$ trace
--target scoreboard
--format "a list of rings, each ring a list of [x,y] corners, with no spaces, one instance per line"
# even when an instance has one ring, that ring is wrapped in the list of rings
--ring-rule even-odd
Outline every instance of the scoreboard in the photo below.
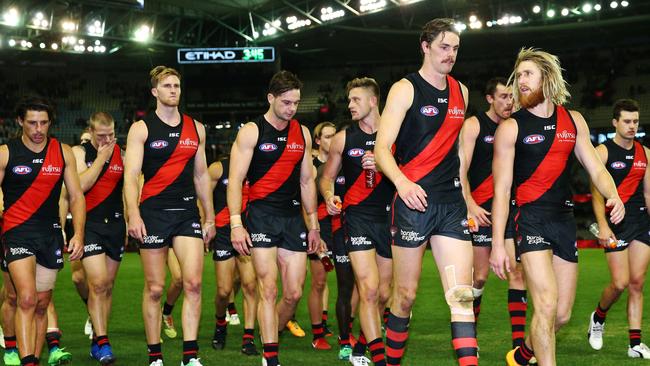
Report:
[[[275,51],[274,47],[236,47],[232,48],[182,48],[177,50],[177,59],[179,64],[196,64],[219,63],[248,63],[271,62],[275,61]]]

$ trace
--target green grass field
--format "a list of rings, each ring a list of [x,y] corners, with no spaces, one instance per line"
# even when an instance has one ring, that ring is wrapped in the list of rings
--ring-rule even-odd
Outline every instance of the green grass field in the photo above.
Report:
[[[604,348],[598,352],[591,350],[586,340],[586,333],[588,317],[596,303],[603,287],[608,282],[608,272],[602,252],[598,250],[582,250],[578,292],[572,320],[559,334],[557,340],[557,365],[625,365],[642,364],[647,361],[627,359],[627,327],[625,317],[625,294],[609,313]],[[448,308],[443,299],[438,277],[431,255],[428,251],[418,296],[414,309],[409,342],[403,365],[456,365],[450,342],[449,318]],[[119,365],[147,365],[146,348],[141,311],[142,273],[137,254],[129,253],[122,264],[114,292],[114,304],[109,333]],[[510,330],[506,306],[506,283],[491,276],[484,295],[479,326],[480,363],[484,365],[504,365],[504,356],[510,346]],[[260,357],[247,357],[240,354],[239,346],[243,329],[242,325],[229,327],[229,342],[223,351],[214,351],[210,345],[214,321],[213,299],[215,288],[212,261],[207,260],[204,273],[203,312],[199,343],[201,348],[200,356],[204,365],[261,365]],[[86,314],[70,280],[69,265],[59,275],[55,297],[63,335],[62,344],[73,353],[75,365],[96,365],[88,357],[89,340],[82,334]],[[310,366],[347,364],[336,359],[338,347],[330,351],[314,351],[310,345],[309,323],[305,300],[299,304],[298,319],[308,333],[305,338],[299,339],[286,333],[281,340],[280,354],[282,365],[298,365],[308,362]],[[182,342],[179,328],[179,338],[172,340],[164,339],[163,348],[167,366],[180,364]],[[333,309],[335,289],[335,279],[333,273],[330,277],[330,322],[332,330],[336,330]],[[180,329],[180,305],[173,310],[177,325]],[[237,303],[241,314],[242,307],[240,297]],[[335,336],[328,339],[333,346],[335,342]]]

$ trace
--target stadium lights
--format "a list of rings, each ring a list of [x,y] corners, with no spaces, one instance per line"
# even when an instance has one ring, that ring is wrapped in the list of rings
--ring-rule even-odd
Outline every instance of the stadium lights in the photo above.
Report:
[[[39,46],[41,49],[45,49],[46,45],[45,43],[41,42],[39,45]]]
[[[41,11],[36,11],[33,15],[30,24],[26,26],[33,28],[47,30],[51,29],[51,16],[50,19],[46,19],[46,15]]]
[[[625,0],[621,1],[621,6],[623,7],[627,7],[629,4],[629,2]]]
[[[1,23],[8,26],[13,26],[11,27],[17,26],[20,20],[20,15],[17,9],[12,7],[5,11],[3,14]]]
[[[105,22],[102,21],[98,19],[94,19],[89,23],[87,27],[87,31],[89,35],[102,37],[104,33],[105,26]]]
[[[594,4],[594,10],[596,11],[600,11],[602,8],[600,4],[596,4],[595,6]]]
[[[361,0],[360,2],[360,6],[359,10],[362,12],[366,12],[375,11],[384,8],[387,4],[386,0]]]
[[[461,22],[457,22],[459,23],[455,23],[454,26],[455,28],[459,33],[467,29],[467,25]]]
[[[551,9],[549,9],[546,13],[547,17],[549,18],[553,18],[555,15],[555,10]]]
[[[302,19],[299,20],[296,16],[291,16],[286,18],[286,23],[288,24],[287,26],[289,30],[293,30],[311,25],[311,20],[307,19],[304,20]]]
[[[610,8],[615,9],[617,8],[619,4],[618,3],[617,1],[612,1],[610,4]]]
[[[321,15],[320,17],[322,21],[327,21],[338,18],[342,17],[345,15],[345,11],[341,9],[334,11],[333,7],[329,7],[325,8],[325,7],[321,9]]]
[[[78,24],[73,21],[69,20],[65,20],[61,22],[61,24],[62,30],[65,32],[75,32],[77,29]]]
[[[53,50],[57,50],[59,46],[58,45],[57,43],[53,43],[52,42],[51,47]]]
[[[277,29],[274,27],[269,23],[265,23],[262,33],[265,36],[270,36],[275,34],[276,32],[277,34]]]
[[[13,39],[9,39],[8,44],[10,47],[14,47],[16,45],[16,41]]]
[[[561,15],[564,16],[568,16],[570,12],[568,8],[563,8],[561,11]]]
[[[145,24],[143,24],[135,31],[134,36],[136,41],[141,42],[146,42],[149,40],[153,30],[152,28]]]
[[[585,13],[590,13],[593,8],[591,4],[589,3],[585,3],[582,7],[582,11]]]
[[[532,9],[533,13],[538,14],[541,12],[541,7],[538,5],[534,5]]]

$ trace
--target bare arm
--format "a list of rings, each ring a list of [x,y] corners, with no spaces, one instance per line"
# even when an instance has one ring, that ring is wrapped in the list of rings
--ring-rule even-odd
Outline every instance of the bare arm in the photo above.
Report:
[[[144,145],[148,134],[146,126],[143,121],[138,121],[131,126],[128,134],[126,151],[124,161],[125,166],[124,177],[124,195],[128,217],[129,235],[143,242],[147,232],[141,217],[138,205],[140,190],[139,181],[144,153]]]
[[[206,139],[205,127],[200,123],[194,122],[198,132],[199,140],[199,146],[194,159],[194,170],[193,174],[195,190],[203,211],[203,238],[206,245],[212,240],[216,233],[214,225],[215,213],[214,211],[210,178],[208,171],[205,153],[205,137]]]
[[[9,155],[8,146],[5,144],[0,145],[0,187],[5,176],[5,170],[8,163]],[[0,211],[0,217],[3,217],[4,209],[4,192],[0,192],[0,207],[3,207]]]
[[[467,206],[469,218],[473,219],[475,225],[471,226],[470,230],[474,231],[478,230],[478,226],[490,226],[489,212],[480,207],[475,201],[472,196],[468,177],[469,169],[471,165],[477,138],[480,132],[480,125],[477,117],[471,117],[465,121],[460,132],[459,141],[460,178],[463,196]]]
[[[490,262],[495,273],[500,279],[506,279],[505,273],[510,271],[508,258],[505,249],[505,229],[507,224],[512,183],[513,179],[513,168],[515,156],[515,145],[518,132],[518,127],[514,119],[509,119],[502,122],[497,129],[494,142],[494,152],[492,168],[494,183],[494,194],[492,206],[492,245],[493,249],[491,255]]]
[[[115,139],[109,143],[99,146],[97,150],[97,156],[90,167],[87,167],[85,163],[85,157],[86,153],[83,147],[79,146],[76,146],[72,148],[76,161],[76,165],[79,176],[80,185],[83,192],[87,192],[96,182],[100,175],[106,161],[111,158],[115,144]]]
[[[62,144],[65,162],[64,177],[64,181],[68,194],[70,211],[72,214],[72,219],[74,230],[74,234],[69,242],[68,249],[71,253],[69,260],[80,259],[83,253],[84,239],[84,230],[86,218],[86,208],[85,199],[79,183],[79,179],[76,168],[76,161],[73,153],[68,145]]]
[[[342,155],[345,143],[346,135],[345,129],[337,133],[333,138],[330,144],[330,149],[328,159],[322,171],[319,183],[319,187],[321,194],[326,202],[328,213],[332,215],[340,214],[341,210],[341,197],[336,196],[334,192],[335,180],[342,165]]]
[[[590,186],[592,197],[592,206],[597,223],[599,227],[599,237],[598,235],[599,244],[604,245],[608,243],[610,237],[616,240],[607,220],[605,206],[605,201],[603,196],[593,184],[590,184]],[[608,152],[604,145],[600,145],[595,149],[599,160],[603,163],[607,162]]]
[[[580,162],[589,173],[592,183],[607,201],[604,206],[612,208],[610,218],[612,223],[617,224],[623,219],[625,212],[624,206],[617,192],[616,186],[611,176],[607,171],[604,165],[596,153],[596,151],[591,143],[589,131],[586,122],[580,113],[575,111],[570,111],[572,117],[575,122],[577,131],[576,142],[574,150],[576,156]]]
[[[221,162],[217,161],[213,163],[208,167],[208,172],[210,179],[210,187],[213,192],[217,185],[219,180],[223,174],[223,166]]]
[[[308,232],[308,253],[313,253],[321,250],[320,225],[319,227],[317,208],[317,195],[313,164],[311,157],[311,139],[309,131],[305,126],[301,126],[305,142],[304,156],[301,163],[300,175],[301,197],[302,206],[305,212],[306,219],[305,222]]]

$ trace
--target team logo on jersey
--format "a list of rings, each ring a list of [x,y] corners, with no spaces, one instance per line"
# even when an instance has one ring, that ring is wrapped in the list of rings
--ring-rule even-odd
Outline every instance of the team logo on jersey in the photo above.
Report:
[[[633,167],[637,169],[645,169],[647,167],[647,163],[641,160],[640,160],[633,162]]]
[[[489,144],[492,144],[494,141],[494,136],[492,135],[488,135],[486,136],[485,136],[483,140],[485,140],[483,141]]]
[[[626,166],[625,162],[619,161],[615,161],[610,164],[611,168],[619,170],[620,169],[624,169]]]
[[[269,152],[277,150],[278,146],[272,143],[264,143],[259,146],[259,150],[265,152]]]
[[[224,178],[223,180],[222,178],[222,184],[226,186],[227,186],[229,181],[228,178]]]
[[[343,185],[345,184],[345,177],[343,176],[338,176],[336,179],[336,184]]]
[[[366,151],[360,148],[353,148],[348,151],[348,155],[351,157],[355,158],[356,157],[360,157],[364,155],[365,152]]]
[[[537,144],[542,142],[546,139],[545,138],[543,135],[537,134],[527,135],[523,140],[523,143],[526,144]]]
[[[163,140],[157,140],[150,143],[150,147],[154,149],[162,149],[168,146],[169,145],[167,141]]]
[[[425,116],[431,117],[435,116],[439,114],[439,109],[432,105],[427,105],[420,108],[420,113]]]
[[[12,170],[14,173],[20,175],[24,175],[28,174],[32,172],[32,169],[28,166],[21,165],[14,167]]]
[[[556,133],[556,138],[557,138],[559,142],[568,142],[572,143],[575,142],[576,138],[576,134],[573,132],[565,130],[561,131],[563,132]]]
[[[447,115],[452,119],[464,119],[465,114],[465,110],[456,106],[452,107],[454,108],[449,108],[447,111]]]

